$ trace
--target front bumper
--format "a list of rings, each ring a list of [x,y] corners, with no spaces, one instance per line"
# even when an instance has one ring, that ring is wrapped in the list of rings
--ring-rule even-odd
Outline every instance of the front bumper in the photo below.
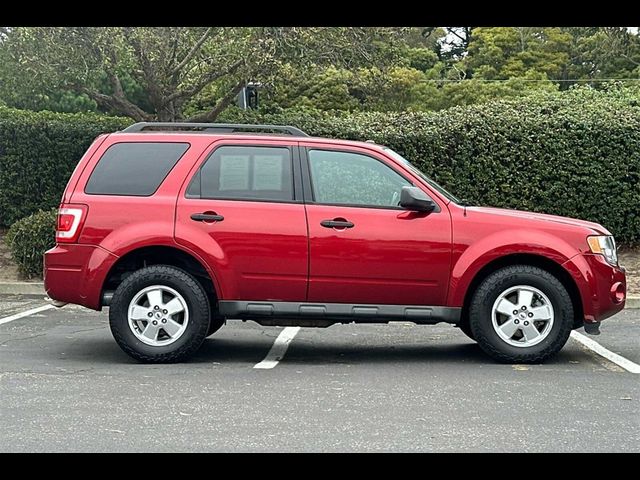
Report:
[[[608,264],[603,256],[598,254],[579,254],[562,264],[571,274],[576,282],[581,295],[585,323],[597,323],[619,312],[624,308],[626,299],[626,277],[624,268]]]
[[[98,246],[75,244],[59,244],[44,253],[44,285],[47,295],[53,300],[81,305],[96,310],[101,310],[101,290],[105,279],[111,267],[119,257]]]

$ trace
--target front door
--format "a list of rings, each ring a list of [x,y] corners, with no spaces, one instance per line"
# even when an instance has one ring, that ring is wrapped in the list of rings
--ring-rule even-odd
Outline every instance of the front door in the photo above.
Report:
[[[175,235],[176,241],[199,254],[213,269],[223,300],[304,301],[306,297],[308,262],[307,226],[304,207],[301,198],[297,147],[286,143],[266,142],[258,145],[239,140],[211,147],[211,151],[196,171],[178,198]]]
[[[311,186],[312,201],[307,200],[306,207],[309,228],[310,264],[308,302],[419,305],[445,305],[448,285],[451,253],[451,221],[446,205],[439,205],[438,210],[430,213],[410,212],[398,206],[402,186],[413,185],[409,175],[391,167],[393,163],[372,150],[308,143],[305,148],[308,173],[305,179]]]

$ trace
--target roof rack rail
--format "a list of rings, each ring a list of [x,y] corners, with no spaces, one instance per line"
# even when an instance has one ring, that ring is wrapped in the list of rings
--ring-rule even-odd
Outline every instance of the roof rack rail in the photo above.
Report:
[[[237,133],[244,130],[257,130],[282,132],[294,136],[308,137],[309,135],[297,128],[292,126],[276,125],[240,124],[210,123],[169,122],[138,122],[126,128],[122,132],[129,133],[151,131],[187,131],[192,130],[206,132],[231,133]]]

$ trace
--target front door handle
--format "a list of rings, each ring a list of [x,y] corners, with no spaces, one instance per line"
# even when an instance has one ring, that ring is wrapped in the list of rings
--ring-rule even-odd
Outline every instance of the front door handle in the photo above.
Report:
[[[223,221],[224,217],[213,212],[205,212],[201,213],[195,213],[190,216],[191,219],[195,221],[210,222],[216,222]]]
[[[328,228],[335,228],[340,229],[353,228],[355,224],[345,219],[337,218],[330,220],[324,220],[320,222],[321,226]]]

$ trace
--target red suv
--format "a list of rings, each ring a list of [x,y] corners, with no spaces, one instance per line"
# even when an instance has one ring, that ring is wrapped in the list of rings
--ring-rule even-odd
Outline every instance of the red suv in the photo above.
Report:
[[[618,266],[616,247],[611,233],[596,223],[549,215],[465,205],[393,150],[378,144],[310,137],[294,127],[268,125],[138,123],[121,132],[99,136],[80,161],[66,187],[58,215],[56,246],[45,253],[45,289],[55,304],[73,303],[97,310],[108,305],[111,331],[122,350],[143,362],[181,361],[199,348],[205,338],[229,320],[253,320],[262,325],[324,327],[337,323],[407,321],[423,324],[446,322],[457,326],[494,358],[504,362],[540,362],[562,349],[572,329],[584,326],[587,333],[599,333],[599,322],[624,308],[626,290],[624,269]]]

